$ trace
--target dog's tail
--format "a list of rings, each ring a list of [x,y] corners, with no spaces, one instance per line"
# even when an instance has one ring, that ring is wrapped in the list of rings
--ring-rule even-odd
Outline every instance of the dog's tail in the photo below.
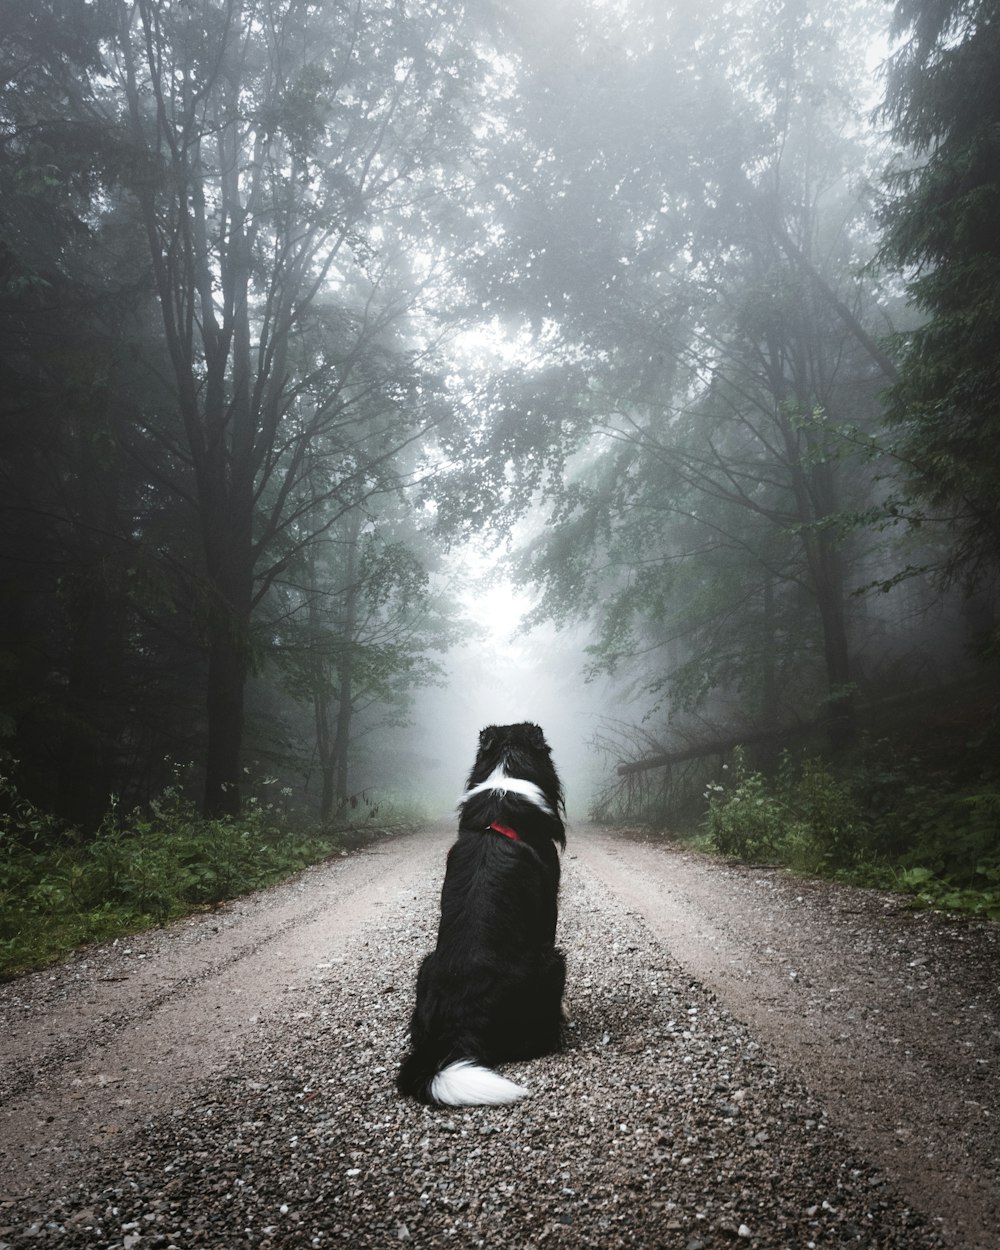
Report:
[[[511,1104],[529,1093],[528,1089],[509,1080],[493,1070],[470,1059],[463,1059],[451,1063],[431,1078],[428,1089],[433,1102],[446,1106]]]
[[[401,1092],[427,1104],[438,1106],[500,1105],[515,1102],[529,1093],[528,1089],[513,1082],[472,1058],[457,1059],[442,1066],[435,1064],[431,1068],[418,1052],[414,1052],[402,1063],[397,1080],[397,1087]]]

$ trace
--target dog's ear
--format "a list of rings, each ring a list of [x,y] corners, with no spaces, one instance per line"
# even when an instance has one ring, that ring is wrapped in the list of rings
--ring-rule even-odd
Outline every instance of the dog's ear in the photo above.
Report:
[[[525,735],[528,743],[532,748],[540,750],[547,750],[548,748],[542,729],[536,724],[532,723],[526,723],[525,728]]]
[[[492,725],[482,729],[479,735],[479,753],[484,754],[494,749],[497,741],[497,727]]]

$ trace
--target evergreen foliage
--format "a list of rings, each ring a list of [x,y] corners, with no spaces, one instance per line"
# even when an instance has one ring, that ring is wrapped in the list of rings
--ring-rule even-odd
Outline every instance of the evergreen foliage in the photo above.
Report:
[[[888,392],[888,416],[901,430],[901,454],[910,466],[913,486],[938,517],[945,520],[954,541],[945,561],[947,571],[974,584],[995,574],[1000,560],[1000,496],[996,450],[1000,436],[1000,253],[1000,95],[1000,8],[994,0],[900,0],[895,9],[894,34],[904,41],[889,63],[884,113],[897,137],[914,155],[890,176],[892,198],[885,209],[882,260],[905,275],[909,297],[927,320],[900,338],[900,379]]]

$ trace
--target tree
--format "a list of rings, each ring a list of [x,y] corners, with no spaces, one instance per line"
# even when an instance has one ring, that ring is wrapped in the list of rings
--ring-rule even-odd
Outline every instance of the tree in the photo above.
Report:
[[[121,123],[135,162],[130,186],[144,230],[161,313],[176,408],[150,426],[156,442],[170,447],[176,470],[169,486],[197,518],[202,548],[199,575],[207,658],[205,805],[209,812],[238,811],[244,689],[252,661],[253,612],[301,549],[336,522],[338,511],[356,507],[359,483],[425,429],[428,410],[406,348],[392,344],[393,329],[415,300],[417,284],[393,266],[393,250],[378,243],[392,214],[392,235],[403,236],[418,217],[411,181],[432,176],[455,124],[454,62],[463,55],[453,14],[432,5],[407,18],[394,4],[317,8],[304,0],[227,0],[222,4],[137,0],[119,5],[114,61],[124,107]],[[325,461],[321,480],[311,449],[323,445]]]
[[[908,295],[927,320],[900,338],[900,380],[887,392],[888,416],[901,432],[901,451],[917,494],[949,528],[953,542],[944,571],[975,586],[996,572],[1000,550],[1000,486],[996,450],[1000,436],[1000,362],[995,346],[1000,332],[1000,240],[997,229],[1000,206],[1000,10],[994,0],[897,0],[892,31],[903,41],[889,62],[882,116],[891,122],[894,137],[912,153],[910,161],[889,175],[891,197],[885,209],[882,261],[906,275]]]
[[[553,358],[577,365],[575,403],[546,412],[546,431],[564,436],[563,454],[579,447],[581,426],[597,435],[588,452],[578,452],[576,480],[552,479],[553,521],[524,566],[548,588],[541,612],[589,614],[599,623],[595,664],[643,671],[645,690],[687,702],[740,692],[744,714],[774,724],[781,697],[825,702],[831,739],[841,746],[852,734],[849,567],[853,523],[871,503],[871,474],[860,469],[878,409],[875,395],[894,368],[876,342],[877,293],[856,275],[871,246],[865,190],[857,175],[872,160],[857,138],[860,117],[851,69],[869,12],[851,3],[832,12],[787,0],[741,6],[745,26],[660,6],[637,6],[632,26],[611,30],[606,21],[566,31],[578,52],[555,69],[539,55],[521,126],[511,138],[530,153],[525,171],[501,203],[503,230],[523,248],[520,266],[508,254],[494,270],[490,293],[537,324]]]
[[[330,538],[389,492],[401,497],[434,467],[412,451],[451,409],[436,357],[448,300],[432,308],[448,234],[461,235],[464,210],[448,179],[474,169],[486,63],[475,2],[315,6],[302,0],[117,0],[89,7],[43,0],[38,5],[6,5],[0,91],[0,400],[8,424],[0,502],[0,735],[14,738],[38,794],[53,795],[62,813],[93,827],[111,791],[138,802],[156,789],[166,754],[201,762],[207,811],[239,809],[245,688],[271,699],[269,664],[280,651],[289,611],[307,617],[308,599],[296,594],[312,564],[330,568]],[[387,646],[363,697],[345,700],[344,719],[368,697],[399,700]],[[324,627],[350,631],[348,616],[329,613]],[[397,668],[421,670],[412,652]]]
[[[142,721],[148,692],[162,728],[169,719],[148,636],[142,636],[134,610],[138,590],[136,529],[147,495],[126,451],[125,431],[136,414],[127,384],[129,337],[136,339],[146,306],[142,259],[118,215],[96,208],[122,171],[123,155],[101,115],[98,93],[102,41],[109,35],[103,8],[53,3],[5,6],[0,68],[0,404],[5,432],[0,471],[0,706],[0,732],[22,762],[22,782],[62,816],[92,827],[104,811],[112,789],[133,796],[120,771],[128,721]],[[140,678],[133,664],[140,649],[147,669]]]
[[[282,601],[305,600],[305,609],[293,606],[287,614],[276,657],[291,693],[311,710],[313,731],[310,758],[316,761],[320,778],[318,814],[324,821],[349,801],[352,793],[350,778],[361,736],[378,729],[403,724],[414,688],[437,681],[441,671],[430,655],[454,642],[458,626],[454,615],[432,590],[429,574],[412,534],[413,518],[398,499],[369,500],[341,517],[322,542],[311,548],[302,583],[283,592]]]

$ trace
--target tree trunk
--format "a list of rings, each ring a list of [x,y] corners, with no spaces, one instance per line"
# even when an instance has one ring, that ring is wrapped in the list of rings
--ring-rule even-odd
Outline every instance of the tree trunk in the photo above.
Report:
[[[117,685],[114,676],[123,649],[121,604],[109,592],[100,569],[92,566],[83,573],[73,595],[66,706],[69,713],[62,737],[57,809],[61,815],[89,832],[95,829],[108,809],[112,786],[110,690]]]
[[[745,732],[722,739],[698,743],[672,751],[657,754],[617,765],[618,776],[631,776],[653,769],[703,758],[713,755],[725,755],[740,746],[767,746],[798,737],[816,725],[811,721],[782,728]]]
[[[347,554],[345,574],[346,584],[344,614],[341,632],[343,650],[338,666],[339,698],[336,733],[334,747],[336,766],[336,796],[341,805],[347,803],[349,795],[348,774],[350,737],[353,712],[353,695],[354,646],[357,623],[358,596],[357,575],[357,559],[361,517],[356,509],[347,518]]]
[[[317,685],[313,699],[317,749],[321,778],[321,789],[319,813],[321,821],[327,822],[333,813],[335,794],[334,778],[335,773],[331,741],[329,679],[326,663],[321,662]]]
[[[785,418],[779,423],[784,444],[797,517],[802,526],[802,542],[810,588],[816,604],[823,642],[827,691],[825,714],[831,748],[836,751],[853,743],[856,733],[846,612],[844,606],[844,570],[836,534],[827,527],[838,511],[838,491],[833,472],[807,430],[800,430]],[[814,402],[807,382],[810,370],[804,345],[798,344],[794,400],[798,413],[808,413]],[[772,340],[770,347],[771,390],[780,409],[789,397],[781,350]]]
[[[253,560],[251,545],[252,502],[236,498],[224,488],[221,475],[217,489],[203,495],[204,538],[209,601],[208,612],[207,731],[204,809],[207,816],[237,815],[241,807],[241,751],[243,731],[245,686],[250,664],[250,645],[253,587]]]
[[[348,513],[343,522],[344,571],[343,613],[336,625],[336,663],[321,653],[317,660],[313,681],[313,702],[317,753],[321,774],[320,818],[326,822],[333,814],[335,806],[347,804],[349,796],[349,751],[354,692],[354,662],[353,647],[357,625],[358,585],[357,550],[361,521],[361,514],[355,510]],[[324,629],[313,594],[310,598],[309,616],[314,645],[322,653]],[[311,567],[311,587],[315,590],[317,580],[315,568]],[[334,694],[337,699],[336,719],[330,716]],[[334,673],[338,688],[332,690]]]
[[[846,618],[844,608],[843,569],[840,555],[828,535],[820,534],[815,541],[810,557],[814,591],[822,628],[828,697],[824,712],[831,749],[838,751],[852,745],[856,738],[855,710]]]
[[[337,801],[344,806],[349,799],[348,772],[348,750],[353,709],[352,672],[352,662],[349,655],[340,668],[340,699],[338,709],[335,743],[335,762],[336,774],[335,785]]]
[[[807,536],[808,558],[812,582],[822,629],[828,694],[825,715],[830,746],[835,752],[848,747],[856,740],[855,712],[845,595],[844,561],[837,532],[821,525],[812,536]],[[831,465],[820,456],[810,471],[810,492],[815,513],[821,522],[837,515],[839,508],[838,487]]]
[[[58,812],[88,832],[96,829],[108,810],[115,772],[114,745],[121,731],[122,660],[127,650],[127,607],[118,577],[120,555],[105,537],[121,532],[122,520],[120,512],[121,478],[119,463],[105,461],[95,440],[82,438],[76,448],[79,471],[79,504],[83,521],[78,574],[65,579],[69,632],[67,643],[67,715],[60,752]],[[106,427],[109,434],[117,434],[111,423]]]
[[[240,648],[233,636],[234,621],[223,618],[211,626],[208,661],[207,691],[208,732],[207,737],[204,806],[205,814],[210,817],[238,815],[241,805],[240,776],[240,755],[242,741],[246,668],[240,654]]]
[[[762,653],[761,657],[762,673],[761,704],[762,723],[768,733],[776,733],[779,720],[779,700],[777,666],[776,617],[774,603],[774,584],[771,574],[765,574],[762,595]],[[778,757],[777,744],[769,737],[765,740],[766,748],[764,771],[773,771],[777,764]]]

